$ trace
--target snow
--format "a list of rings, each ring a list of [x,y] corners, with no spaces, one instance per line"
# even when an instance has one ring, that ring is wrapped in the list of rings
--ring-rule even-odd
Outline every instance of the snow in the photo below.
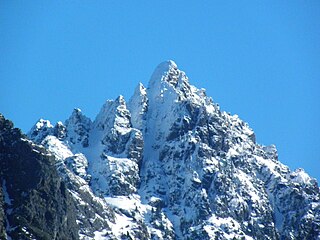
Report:
[[[140,84],[136,87],[134,94],[131,98],[128,104],[128,108],[131,114],[131,122],[133,127],[142,130],[145,120],[145,113],[147,112],[148,104],[148,100],[146,88],[144,87],[142,83],[138,83]]]
[[[275,226],[280,232],[282,229],[284,221],[284,217],[282,213],[279,210],[277,206],[276,205],[274,210],[275,220]]]
[[[65,161],[65,163],[69,169],[84,179],[86,179],[87,173],[88,162],[84,154],[80,153],[78,153],[69,158],[68,157]],[[70,165],[72,166],[69,166]]]
[[[199,174],[195,171],[194,170],[193,175],[192,181],[193,181],[197,183],[201,183],[201,181],[199,177]]]
[[[132,237],[140,222],[144,223],[149,233],[165,240],[164,232],[174,232],[177,239],[185,239],[184,233],[190,230],[207,233],[213,240],[219,232],[223,235],[223,240],[243,237],[249,240],[254,239],[244,234],[244,229],[250,224],[258,228],[267,228],[276,224],[277,229],[281,229],[286,216],[281,213],[282,209],[274,207],[278,200],[272,190],[278,184],[293,184],[301,186],[311,183],[312,179],[301,169],[291,173],[287,167],[278,162],[275,146],[264,147],[254,143],[252,129],[236,115],[232,115],[219,111],[219,106],[213,103],[211,98],[207,97],[204,89],[199,89],[189,84],[186,74],[179,70],[174,62],[170,60],[160,64],[153,73],[147,89],[140,83],[135,90],[134,95],[127,104],[122,95],[115,100],[107,100],[93,123],[82,115],[80,109],[75,109],[72,115],[66,122],[68,137],[63,141],[51,135],[47,136],[43,142],[59,161],[71,170],[69,175],[76,174],[71,180],[80,183],[79,189],[91,194],[97,202],[115,214],[115,220],[109,219],[111,230],[94,231],[94,239],[106,239],[108,234],[113,235],[118,239],[128,234]],[[141,134],[144,140],[143,153],[142,161],[134,161],[128,154],[134,134]],[[80,143],[71,143],[71,138],[79,139],[79,126],[85,128],[89,141],[88,147],[83,147]],[[89,204],[76,191],[70,191],[73,197],[81,206]],[[123,144],[125,151],[115,153],[108,145]],[[128,188],[130,192],[113,193],[110,189],[115,186],[121,186],[121,190]],[[276,220],[265,220],[270,222],[260,223],[272,210]],[[231,213],[219,213],[219,203],[223,205],[220,210],[227,205]],[[211,139],[202,141],[202,135],[208,134],[211,129],[213,135]],[[92,181],[79,181],[77,176],[90,176]],[[43,130],[45,124],[52,126],[44,120],[35,127]],[[199,210],[206,210],[208,215],[203,217]],[[102,215],[98,213],[91,219],[99,219]],[[172,129],[178,129],[171,138]],[[242,215],[246,215],[249,220],[243,220]],[[183,129],[183,121],[189,128]],[[240,212],[239,216],[235,217],[235,212]],[[189,224],[188,228],[182,228]]]
[[[292,181],[299,184],[309,184],[312,179],[304,170],[300,168],[301,169],[298,169],[291,174],[291,181]]]
[[[34,141],[38,143],[39,143],[48,135],[54,134],[53,133],[54,126],[51,124],[49,120],[40,119],[32,128],[27,134],[28,137]]]
[[[103,240],[110,239],[107,237],[109,232],[108,230],[103,230],[101,231],[95,231],[94,234],[94,239],[97,240]]]
[[[5,217],[6,233],[5,231],[6,238],[7,240],[11,240],[12,239],[9,235],[10,231],[15,227],[10,226],[9,220],[8,219],[8,215],[11,214],[12,210],[12,208],[10,208],[12,205],[12,199],[11,199],[9,194],[7,190],[6,181],[7,180],[3,180],[2,185],[2,189],[4,197],[4,203],[7,204],[6,208],[7,208]]]
[[[69,192],[70,192],[74,199],[76,199],[79,204],[84,206],[89,205],[87,203],[83,201],[77,192],[75,191],[70,190]]]
[[[98,174],[102,171],[101,170],[105,169],[105,163],[101,158],[101,154],[103,151],[103,145],[101,144],[102,132],[97,130],[98,129],[95,129],[90,132],[91,136],[89,140],[89,144],[90,148],[84,149],[83,152],[88,160],[88,174],[92,175],[93,177],[92,176],[93,181],[91,182],[91,186],[93,190],[93,191],[97,191],[98,189],[102,190],[106,189],[108,185],[105,179],[101,174]]]
[[[122,214],[117,214],[116,212],[115,223],[110,223],[111,228],[114,235],[119,238],[126,233],[129,233],[131,230],[134,224],[133,225],[132,219]]]
[[[53,126],[49,120],[40,119],[36,124],[37,125],[35,125],[37,129],[40,129],[44,127],[51,128],[53,128]]]
[[[126,178],[129,173],[131,172],[138,171],[138,164],[133,161],[129,159],[125,158],[118,158],[105,155],[106,159],[104,160],[98,161],[97,160],[95,164],[97,164],[93,173],[98,179],[99,180],[95,183],[97,184],[95,188],[100,191],[104,191],[104,190],[108,189],[109,180],[108,179],[113,176],[117,176],[119,181],[124,182],[122,183],[127,182]],[[132,189],[135,186],[131,186]]]
[[[150,84],[149,87],[152,88],[155,86],[156,82],[160,79],[162,80],[167,73],[170,69],[177,69],[177,66],[175,62],[171,60],[167,60],[159,64],[156,68],[151,77],[151,79],[149,83]]]
[[[109,162],[110,167],[110,171],[115,172],[115,171],[122,172],[128,172],[132,169],[134,169],[138,167],[136,163],[131,160],[127,158],[119,158],[108,156],[107,157],[107,158]]]
[[[147,212],[151,210],[151,206],[150,206],[146,204],[142,204],[141,201],[140,196],[136,194],[131,194],[133,195],[126,196],[106,197],[104,198],[106,202],[115,208],[124,210],[127,212],[135,212],[135,219],[138,220],[143,220],[144,216]]]
[[[237,170],[237,172],[236,176],[239,180],[241,184],[245,186],[246,191],[250,196],[252,201],[258,203],[261,199],[258,193],[258,190],[253,186],[252,181],[253,181],[252,178],[242,171],[241,170]]]
[[[239,155],[239,154],[234,148],[230,148],[226,156],[228,158],[234,157]]]
[[[120,95],[116,100],[107,100],[105,104],[104,104],[96,118],[93,124],[95,129],[96,128],[105,132],[109,130],[110,132],[111,128],[115,128],[116,130],[122,134],[127,134],[130,130],[131,125],[130,120],[130,113],[127,109],[125,100],[124,100],[123,96]]]
[[[87,146],[88,139],[88,133],[92,126],[92,122],[90,118],[86,117],[79,108],[75,108],[72,113],[70,117],[65,121],[65,128],[63,124],[57,124],[57,128],[62,128],[64,133],[61,134],[64,135],[65,141],[73,152],[75,153],[80,151],[83,147]]]
[[[175,232],[175,234],[177,237],[177,239],[183,239],[183,235],[181,231],[181,218],[178,216],[174,214],[168,209],[166,209],[166,212],[165,212],[168,217],[168,219],[170,219],[172,226]]]
[[[2,186],[4,197],[4,202],[9,206],[13,205],[12,204],[12,199],[11,199],[7,190],[6,184],[6,180],[3,180]]]
[[[129,210],[133,210],[137,205],[136,206],[137,201],[135,201],[126,196],[119,196],[115,197],[105,197],[106,202],[118,208],[128,209]]]
[[[61,141],[54,136],[48,136],[44,139],[43,143],[47,148],[47,149],[55,155],[58,160],[62,161],[67,158],[73,156],[73,154],[66,144]]]
[[[164,214],[165,213],[159,213],[161,218],[154,220],[154,216],[152,212],[155,208],[141,202],[141,197],[137,194],[133,194],[128,196],[106,197],[104,198],[108,204],[110,204],[117,213],[116,216],[115,224],[111,223],[112,228],[112,232],[116,232],[116,235],[119,236],[122,234],[130,233],[130,229],[134,229],[136,222],[144,221],[147,227],[147,229],[150,235],[156,235],[160,239],[165,239],[163,236],[163,232],[157,228],[163,229],[163,228],[172,230],[173,226],[172,224]],[[149,201],[154,203],[162,200],[153,196]],[[134,216],[133,218],[128,217],[129,215]],[[121,214],[118,213],[120,210]]]
[[[256,156],[255,159],[256,159],[258,164],[264,167],[265,170],[264,171],[269,174],[272,175],[273,178],[277,178],[281,179],[282,182],[287,182],[287,179],[284,178],[279,170],[281,170],[284,172],[288,170],[281,164],[270,160],[271,159],[266,159],[262,157],[258,156]]]
[[[36,153],[40,153],[40,151],[35,149],[32,149],[32,151]]]
[[[123,209],[133,210],[139,206],[140,209],[142,206],[139,195],[133,194],[135,195],[125,196],[109,197],[105,197],[106,202],[113,206],[118,208]]]
[[[213,114],[216,110],[214,106],[215,105],[209,104],[206,105],[206,110],[209,114]]]
[[[218,216],[213,215],[213,216],[209,218],[206,222],[206,224],[203,228],[207,233],[209,235],[210,239],[214,239],[216,237],[216,233],[218,229],[227,230],[223,232],[223,239],[233,239],[238,238],[241,232],[244,236],[246,240],[253,240],[253,238],[244,234],[241,230],[241,227],[239,223],[230,217],[226,218],[216,217]]]

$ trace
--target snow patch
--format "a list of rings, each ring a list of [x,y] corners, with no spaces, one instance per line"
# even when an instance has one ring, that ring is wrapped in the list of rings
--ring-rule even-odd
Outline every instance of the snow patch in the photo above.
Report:
[[[295,183],[304,185],[309,184],[310,184],[310,183],[312,179],[303,169],[300,168],[296,170],[297,171],[292,172],[290,178],[291,176],[291,181],[293,181]]]

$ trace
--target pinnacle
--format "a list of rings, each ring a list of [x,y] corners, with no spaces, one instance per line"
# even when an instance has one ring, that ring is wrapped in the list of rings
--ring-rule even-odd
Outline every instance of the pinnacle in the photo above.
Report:
[[[73,110],[72,115],[80,115],[81,113],[81,109],[77,108],[73,108],[75,109]]]
[[[146,89],[144,85],[140,82],[136,87],[134,92],[134,96],[136,95],[140,96],[138,95],[146,95]]]
[[[172,68],[177,69],[177,64],[172,60],[167,60],[163,62],[158,65],[156,69],[163,70],[167,71]]]
[[[39,128],[45,126],[49,127],[53,127],[53,126],[50,121],[42,118],[41,117],[35,125],[38,129]]]
[[[149,89],[159,89],[162,82],[167,82],[171,84],[175,85],[178,79],[178,76],[180,72],[175,62],[171,60],[167,60],[159,64],[154,71],[150,79],[148,86]],[[174,79],[174,83],[172,83],[172,76]]]
[[[115,102],[119,103],[119,105],[126,105],[126,103],[125,98],[121,95],[120,95],[116,98]]]

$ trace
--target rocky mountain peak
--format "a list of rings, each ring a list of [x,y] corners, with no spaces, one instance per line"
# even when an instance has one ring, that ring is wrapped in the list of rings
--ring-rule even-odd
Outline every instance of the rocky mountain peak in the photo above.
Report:
[[[125,100],[123,96],[120,95],[116,100],[107,100],[106,102],[101,109],[94,122],[94,126],[99,129],[102,130],[111,128],[115,128],[119,130],[119,131],[124,130],[131,127],[131,123],[130,121],[131,115],[128,109],[127,110],[127,105]]]
[[[92,122],[89,118],[85,116],[79,108],[75,108],[72,113],[70,117],[65,121],[66,137],[67,141],[72,145],[79,145],[79,144],[83,147],[87,147],[89,143],[88,142],[88,138],[89,132],[91,128]]]
[[[320,194],[318,182],[301,169],[293,171],[279,161],[276,147],[256,144],[254,131],[236,115],[231,115],[223,111],[206,94],[204,89],[200,89],[190,84],[187,75],[172,61],[167,61],[160,64],[153,73],[147,88],[139,84],[128,104],[121,95],[117,99],[106,101],[93,123],[81,113],[80,109],[75,109],[65,124],[58,122],[54,128],[49,121],[41,120],[32,128],[29,135],[30,139],[43,145],[39,146],[26,139],[31,152],[47,151],[66,189],[75,203],[76,211],[74,216],[79,226],[79,239],[250,239],[305,239],[318,240],[320,236]],[[0,216],[7,215],[12,224],[9,203],[3,203],[0,198]],[[7,196],[6,187],[1,187],[0,196]],[[5,221],[0,222],[0,234],[4,231]],[[0,146],[7,148],[4,142],[0,131]],[[10,186],[10,181],[2,184]],[[10,171],[14,176],[14,167]]]
[[[183,72],[179,70],[176,64],[173,61],[169,60],[158,65],[151,77],[148,86],[148,90],[147,90],[149,98],[150,99],[160,100],[164,98],[169,98],[175,93],[179,90],[179,86],[183,80],[186,82],[186,78]]]
[[[170,82],[170,80],[172,80],[169,75],[174,75],[174,73],[177,73],[178,69],[177,65],[174,61],[170,60],[168,60],[159,64],[154,71],[151,77],[151,79],[149,83],[149,87],[155,83],[153,82],[160,81],[165,81]]]
[[[28,137],[38,143],[39,143],[47,136],[53,133],[54,129],[54,127],[49,120],[47,120],[40,118],[37,122],[31,129],[27,134]]]
[[[72,112],[71,116],[65,121],[65,125],[75,124],[82,123],[86,124],[90,124],[91,120],[82,113],[81,109],[77,108],[75,108]]]
[[[123,96],[121,95],[120,95],[116,98],[115,102],[120,106],[126,106],[126,102]]]
[[[147,90],[142,83],[139,83],[135,90],[133,95],[130,99],[128,104],[128,108],[131,114],[131,122],[134,128],[141,130],[143,129],[143,125],[145,124],[146,114],[146,113],[148,109],[148,101]]]

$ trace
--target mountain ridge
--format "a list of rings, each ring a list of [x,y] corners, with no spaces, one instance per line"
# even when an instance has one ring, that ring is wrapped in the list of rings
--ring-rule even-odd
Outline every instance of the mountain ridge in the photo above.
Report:
[[[254,131],[236,115],[232,116],[224,111],[207,96],[204,89],[199,89],[190,84],[187,76],[172,60],[160,64],[153,73],[147,87],[139,83],[128,103],[121,95],[115,100],[107,100],[94,120],[90,120],[79,109],[75,109],[65,123],[59,122],[53,126],[50,121],[41,119],[28,133],[28,137],[36,143],[41,145],[54,156],[56,169],[72,196],[76,207],[76,222],[79,227],[78,235],[80,239],[248,239],[320,239],[320,197],[318,183],[301,169],[291,172],[289,168],[279,162],[275,146],[263,146],[256,143]],[[91,206],[89,210],[80,206]]]

